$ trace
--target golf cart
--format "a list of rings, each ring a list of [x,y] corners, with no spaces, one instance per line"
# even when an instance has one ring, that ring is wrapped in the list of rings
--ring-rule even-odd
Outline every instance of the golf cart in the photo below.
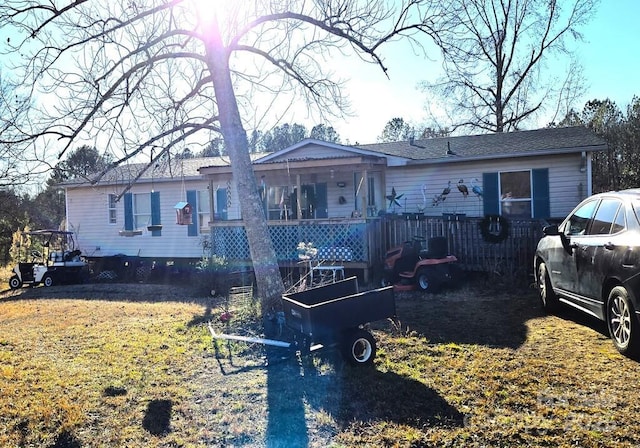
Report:
[[[76,249],[73,237],[73,232],[56,230],[38,230],[23,233],[20,248],[20,262],[13,269],[14,274],[9,281],[10,289],[18,289],[25,285],[37,285],[42,284],[47,287],[63,283],[83,283],[88,277],[88,263],[82,259],[80,250]]]

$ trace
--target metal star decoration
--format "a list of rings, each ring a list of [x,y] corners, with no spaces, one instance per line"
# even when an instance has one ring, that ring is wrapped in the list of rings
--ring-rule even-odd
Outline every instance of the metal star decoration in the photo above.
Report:
[[[393,206],[398,205],[396,206],[401,206],[401,204],[397,201],[403,197],[403,194],[397,194],[394,187],[392,187],[392,189],[391,194],[386,196],[386,197],[389,201],[389,205],[390,209]]]

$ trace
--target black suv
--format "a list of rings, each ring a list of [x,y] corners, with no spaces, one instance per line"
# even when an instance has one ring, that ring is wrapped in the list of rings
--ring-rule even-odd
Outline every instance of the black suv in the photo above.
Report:
[[[640,189],[627,190],[597,194],[582,201],[560,225],[552,225],[544,228],[544,237],[539,241],[534,260],[535,277],[542,305],[548,311],[554,310],[560,302],[564,303],[606,322],[612,339],[618,351],[628,356],[640,354]]]

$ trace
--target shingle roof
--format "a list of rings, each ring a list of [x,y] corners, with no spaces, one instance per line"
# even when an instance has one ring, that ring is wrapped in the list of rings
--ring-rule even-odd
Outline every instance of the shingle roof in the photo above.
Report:
[[[573,127],[540,129],[536,130],[465,136],[461,136],[414,140],[413,145],[408,141],[362,145],[355,146],[358,148],[413,160],[423,160],[462,157],[463,158],[475,158],[520,155],[542,152],[569,152],[599,150],[605,149],[607,143],[583,126]],[[446,153],[449,149],[451,154]]]
[[[406,159],[411,163],[454,161],[474,159],[522,156],[551,153],[560,153],[601,150],[606,149],[606,142],[584,127],[566,127],[514,132],[414,140],[413,144],[407,141],[348,146],[349,145],[326,144],[346,150],[345,157],[349,157],[354,152],[367,155],[379,154]],[[185,159],[173,159],[158,162],[152,170],[147,163],[134,163],[122,165],[111,169],[99,183],[120,183],[133,181],[142,170],[146,170],[139,179],[144,180],[156,180],[178,178],[195,178],[200,177],[199,169],[205,167],[220,167],[231,166],[228,156],[221,157],[205,157]],[[276,162],[279,154],[309,143],[318,144],[324,142],[304,141],[278,152],[270,154],[251,154],[252,160],[262,163]],[[64,184],[86,184],[86,179],[73,179]],[[323,159],[320,154],[314,160]],[[328,159],[341,158],[334,155]]]
[[[141,179],[145,180],[156,179],[154,180],[177,178],[199,178],[200,176],[198,169],[203,166],[230,166],[229,157],[224,156],[222,157],[205,157],[181,159],[175,159],[165,160],[157,162],[153,168],[146,163],[130,163],[117,166],[109,170],[98,183],[120,183],[133,181],[142,171]],[[71,179],[64,184],[86,184],[86,179]]]

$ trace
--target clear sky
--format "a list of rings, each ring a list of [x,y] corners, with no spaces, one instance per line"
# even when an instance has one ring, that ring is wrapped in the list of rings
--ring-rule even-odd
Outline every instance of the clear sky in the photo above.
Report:
[[[347,92],[351,102],[354,116],[343,120],[335,120],[332,124],[341,136],[343,143],[374,143],[388,121],[395,117],[401,117],[411,123],[418,124],[424,122],[427,116],[423,107],[425,96],[417,87],[418,82],[428,79],[435,80],[440,69],[440,61],[425,61],[413,55],[408,45],[392,44],[383,55],[388,66],[390,79],[386,78],[377,67],[363,64],[354,59],[345,61],[340,68],[345,77],[350,75]],[[640,24],[640,0],[602,0],[594,17],[588,26],[583,28],[585,39],[575,50],[582,63],[587,84],[587,93],[574,107],[581,111],[586,102],[592,99],[611,99],[624,111],[634,95],[640,96]],[[439,55],[434,51],[429,55],[435,59]]]

